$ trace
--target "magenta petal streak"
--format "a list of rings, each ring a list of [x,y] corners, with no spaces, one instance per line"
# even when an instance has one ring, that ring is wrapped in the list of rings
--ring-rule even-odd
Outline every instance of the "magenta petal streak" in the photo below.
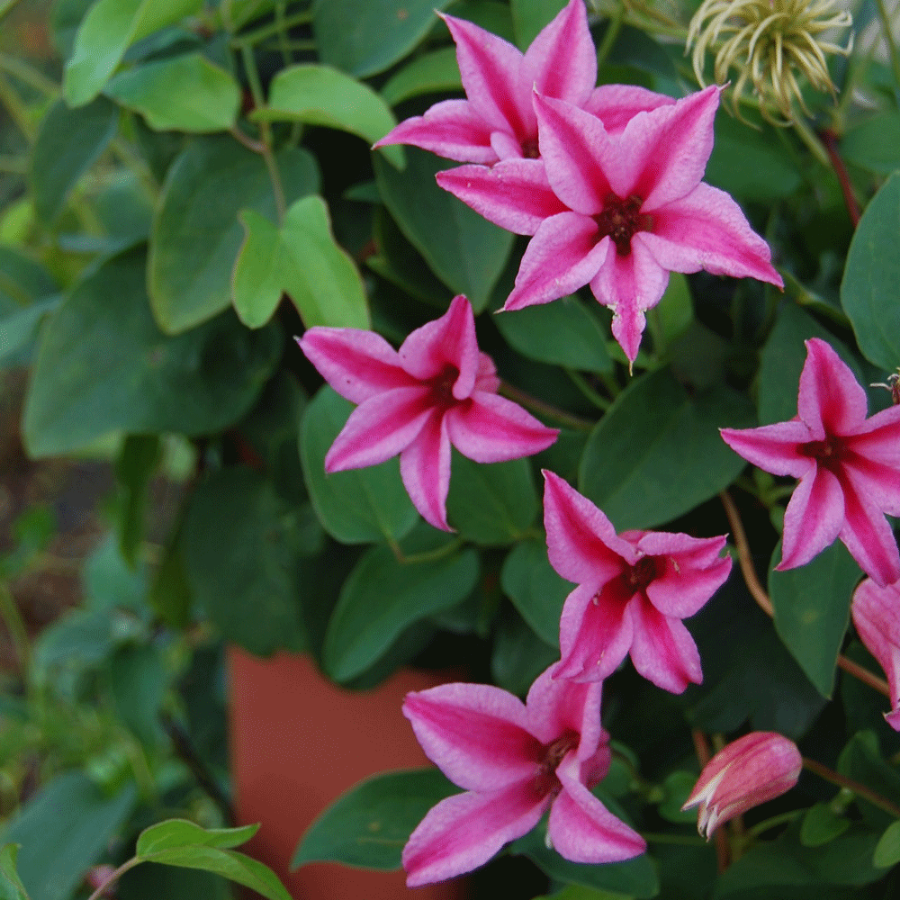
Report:
[[[883,587],[867,578],[857,588],[854,594],[851,608],[853,623],[863,643],[885,672],[889,684],[891,711],[885,714],[886,721],[896,731],[900,731],[900,584],[894,584]]]

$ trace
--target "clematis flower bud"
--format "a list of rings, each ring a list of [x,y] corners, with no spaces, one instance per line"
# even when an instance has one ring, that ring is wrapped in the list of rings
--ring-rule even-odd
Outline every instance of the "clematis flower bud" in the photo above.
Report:
[[[713,757],[704,768],[698,781],[682,810],[687,810],[699,806],[698,831],[708,839],[719,825],[766,801],[782,795],[796,785],[802,766],[802,758],[795,743],[774,732],[754,732],[729,744]]]

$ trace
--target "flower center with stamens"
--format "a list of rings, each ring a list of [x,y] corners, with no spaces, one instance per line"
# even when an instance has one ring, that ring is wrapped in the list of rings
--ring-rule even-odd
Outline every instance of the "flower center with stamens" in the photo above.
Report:
[[[523,157],[527,159],[535,159],[540,158],[540,151],[537,137],[529,139],[522,142],[522,149]]]
[[[656,561],[654,557],[643,557],[623,575],[632,594],[645,591],[649,585],[658,575]]]
[[[556,740],[542,748],[543,752],[535,778],[534,787],[538,796],[543,797],[549,795],[555,796],[561,791],[561,784],[556,774],[556,770],[568,752],[577,747],[580,739],[576,732],[567,730]]]
[[[435,403],[437,405],[447,407],[456,405],[459,401],[453,396],[453,388],[460,374],[458,368],[448,363],[444,367],[440,374],[431,379],[430,384]]]
[[[843,441],[838,436],[829,436],[823,440],[806,442],[798,448],[800,455],[815,459],[822,465],[827,468],[839,463],[844,451]]]
[[[644,199],[634,194],[624,200],[611,193],[604,199],[604,209],[593,218],[597,224],[600,238],[607,236],[614,242],[618,256],[628,256],[631,252],[631,239],[636,232],[653,230],[654,216],[640,212]]]

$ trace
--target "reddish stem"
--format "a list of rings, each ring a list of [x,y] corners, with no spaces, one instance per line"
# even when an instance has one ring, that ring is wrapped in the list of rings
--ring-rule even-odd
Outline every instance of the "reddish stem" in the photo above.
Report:
[[[830,129],[826,128],[818,134],[826,150],[828,156],[839,182],[849,216],[854,228],[858,225],[861,214],[859,205],[854,195],[847,170],[839,153],[837,146],[838,142],[836,134]]]

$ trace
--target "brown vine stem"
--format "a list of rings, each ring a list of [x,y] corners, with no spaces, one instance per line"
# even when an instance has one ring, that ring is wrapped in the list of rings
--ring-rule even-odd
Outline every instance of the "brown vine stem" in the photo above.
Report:
[[[820,140],[824,146],[832,167],[838,179],[849,216],[854,228],[858,225],[861,213],[859,205],[854,195],[848,172],[838,151],[836,133],[827,127],[819,133]]]
[[[717,861],[717,870],[720,874],[727,869],[731,861],[730,849],[725,830],[717,829],[713,835],[713,839]],[[691,734],[695,751],[701,770],[708,764],[712,756],[707,737],[700,729],[692,729]]]
[[[861,783],[848,778],[820,763],[803,756],[803,767],[818,775],[825,780],[839,787],[847,789],[900,820],[900,807]]]
[[[728,491],[722,491],[719,495],[727,516],[733,535],[741,569],[747,588],[759,606],[769,617],[774,618],[774,608],[769,596],[758,579],[752,560],[749,544],[736,506]],[[837,665],[845,671],[885,696],[890,697],[888,682],[841,654],[837,659]]]
[[[596,422],[573,415],[541,400],[511,385],[505,381],[501,381],[499,391],[503,395],[572,429],[576,430],[589,431],[595,426]]]

